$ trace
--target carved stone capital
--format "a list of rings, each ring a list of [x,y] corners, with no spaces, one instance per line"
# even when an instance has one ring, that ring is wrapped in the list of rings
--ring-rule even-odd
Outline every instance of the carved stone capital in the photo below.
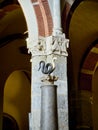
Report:
[[[69,46],[69,39],[67,39],[65,38],[65,34],[60,34],[62,35],[54,36],[44,37],[40,37],[38,41],[34,42],[35,41],[29,41],[31,40],[27,39],[27,44],[28,52],[33,54],[32,55],[32,56],[41,55],[47,55],[54,54],[59,55],[68,56],[67,49]]]
[[[47,43],[46,41],[47,47],[47,54],[55,54],[59,55],[68,56],[67,49],[69,46],[69,39],[66,39],[64,34],[60,34],[62,35],[53,36],[49,36],[51,37],[47,38]]]
[[[42,55],[46,55],[45,51],[46,49],[46,41],[44,37],[40,37],[38,41],[35,41],[35,42],[28,39],[29,38],[26,39],[27,43],[28,53],[31,53],[33,55],[31,56]]]

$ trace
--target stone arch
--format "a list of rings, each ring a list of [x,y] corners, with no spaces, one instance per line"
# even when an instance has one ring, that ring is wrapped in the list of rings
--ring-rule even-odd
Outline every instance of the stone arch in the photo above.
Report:
[[[34,7],[37,19],[38,27],[39,31],[39,35],[42,36],[48,36],[52,34],[52,30],[53,24],[52,17],[49,5],[48,0],[38,0],[39,4],[40,5],[34,6]],[[34,0],[31,1],[33,2]]]
[[[19,130],[19,128],[16,120],[10,115],[6,113],[3,113],[3,128],[1,129],[6,130],[8,129],[13,130]]]
[[[29,128],[28,115],[30,111],[30,97],[31,93],[30,80],[30,73],[24,70],[16,70],[12,72],[8,77],[5,83],[4,90],[4,96],[3,101],[4,99],[3,106],[3,112],[8,114],[12,116],[17,122],[20,130],[21,129],[27,129]]]
[[[25,41],[24,37],[19,37],[23,35],[18,35],[16,34],[14,38],[13,36],[15,35],[11,35],[7,37],[6,37],[0,41],[3,41],[1,42],[0,51],[0,58],[1,62],[0,71],[0,86],[1,84],[0,91],[0,116],[2,117],[3,115],[3,101],[4,87],[6,80],[11,73],[16,70],[24,71],[27,76],[29,75],[26,72],[30,71],[30,55],[26,54],[24,55],[23,51],[22,53],[20,49],[25,46]],[[0,129],[3,129],[1,128],[2,126],[2,119],[1,117],[0,120]],[[21,46],[17,48],[17,45]],[[22,44],[19,44],[20,43]]]
[[[81,72],[80,70],[78,89],[79,89],[78,93],[79,97],[79,101],[77,102],[81,102],[81,105],[79,105],[80,108],[79,113],[81,109],[81,111],[82,115],[81,113],[81,119],[78,119],[81,121],[77,124],[79,124],[79,128],[85,127],[83,128],[86,128],[87,127],[91,129],[94,129],[96,121],[95,123],[96,116],[97,118],[98,116],[97,112],[96,114],[94,113],[96,109],[95,104],[95,99],[96,93],[93,92],[98,90],[96,89],[97,90],[93,90],[96,88],[96,84],[98,84],[98,83],[94,83],[95,79],[97,78],[96,73],[97,75],[96,71],[98,66],[98,40],[94,41],[96,42],[93,42],[86,52],[86,54],[84,56],[81,67]]]
[[[53,24],[52,17],[50,10],[49,4],[47,0],[36,0],[26,1],[18,0],[20,4],[22,7],[27,23],[29,35],[29,38],[34,40],[34,41],[38,40],[38,36],[47,36],[51,35],[52,31]],[[27,2],[29,7],[28,9],[27,7]],[[33,39],[32,37],[33,35]]]
[[[98,43],[96,43],[90,50],[87,55],[81,69],[80,76],[79,85],[79,89],[84,90],[92,91],[92,81],[94,73],[95,72],[97,67],[98,67]]]

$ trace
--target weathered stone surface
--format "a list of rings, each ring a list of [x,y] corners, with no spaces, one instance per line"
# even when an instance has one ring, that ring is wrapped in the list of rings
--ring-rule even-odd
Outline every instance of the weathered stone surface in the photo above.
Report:
[[[58,119],[58,130],[68,130],[68,95],[66,94],[68,94],[67,90],[68,92],[67,83],[67,68],[66,70],[67,61],[66,57],[62,56],[53,55],[57,57],[56,64],[56,68],[54,72],[53,71],[53,75],[57,76],[59,78],[57,82],[54,83],[57,85],[57,103]],[[40,130],[41,126],[40,122],[41,116],[41,89],[40,87],[44,84],[41,82],[41,78],[43,75],[41,71],[38,71],[39,63],[42,60],[46,61],[46,57],[44,56],[37,57],[35,58],[34,56],[33,61],[34,61],[32,65],[32,100],[31,105],[32,103],[31,107],[32,115],[32,130]],[[52,62],[52,58],[53,58],[50,54],[47,58],[47,63]],[[34,74],[34,78],[33,76]]]
[[[58,109],[58,118],[59,130],[68,130],[68,111],[63,109]]]
[[[39,110],[37,109],[41,108],[41,96],[40,95],[36,96],[38,95],[33,95],[33,100],[32,105],[34,110]]]
[[[41,114],[40,110],[33,110],[32,115],[33,113],[32,118],[32,130],[40,130],[40,112]]]
[[[50,85],[43,85],[41,88],[41,130],[58,130],[58,122],[57,107],[57,86],[52,84]]]

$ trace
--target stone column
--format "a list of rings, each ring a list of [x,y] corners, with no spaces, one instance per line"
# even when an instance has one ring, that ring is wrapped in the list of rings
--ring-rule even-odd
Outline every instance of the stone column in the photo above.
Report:
[[[55,83],[58,87],[57,88],[57,103],[58,107],[57,105],[58,117],[58,130],[68,130],[68,94],[67,77],[67,58],[68,54],[67,51],[69,40],[65,38],[65,36],[63,33],[57,36],[52,36],[48,38],[47,43],[47,61],[51,61],[53,56],[56,57],[57,57],[56,64],[56,68],[54,72],[53,71],[53,75],[56,75],[58,77],[58,81]]]
[[[40,71],[38,71],[39,66],[39,62],[43,60],[44,61],[47,63],[52,63],[53,57],[56,57],[57,59],[55,65],[56,67],[53,73],[52,74],[57,76],[58,78],[58,80],[55,84],[59,87],[57,87],[57,105],[58,123],[58,130],[68,130],[68,103],[67,80],[67,57],[68,55],[67,51],[69,40],[65,38],[65,36],[63,33],[57,36],[52,36],[45,38],[43,37],[39,38],[39,41],[36,46],[32,46],[32,50],[30,47],[30,49],[32,56],[32,60],[31,58],[32,64],[32,70],[31,68],[32,73],[32,77],[31,92],[32,90],[31,97],[31,123],[32,129],[30,130],[41,130],[41,124],[40,122],[42,117],[41,116],[41,88],[39,87],[43,86],[43,82],[41,82],[41,77],[42,79],[43,75]]]
[[[33,7],[31,1],[32,0],[19,0],[20,3],[23,9],[26,19],[28,27],[28,33],[29,33],[27,41],[27,46],[28,50],[31,54],[31,98],[31,113],[29,113],[30,120],[29,118],[30,126],[30,130],[41,130],[41,122],[40,124],[41,118],[41,88],[39,87],[43,86],[43,83],[41,81],[41,77],[44,75],[39,71],[38,70],[39,66],[39,62],[43,60],[44,61],[49,63],[53,63],[52,62],[53,57],[57,57],[56,64],[56,68],[54,72],[53,71],[53,75],[55,75],[59,78],[57,82],[56,81],[57,89],[57,104],[58,124],[58,130],[68,130],[68,104],[67,79],[67,57],[68,55],[67,50],[69,41],[70,40],[66,39],[65,34],[62,33],[61,28],[60,13],[60,0],[54,0],[54,8],[56,7],[58,10],[54,12],[55,16],[54,20],[54,24],[53,35],[52,35],[48,37],[39,37],[38,35],[38,31],[36,23],[36,19]],[[56,17],[56,13],[58,12],[58,14]],[[38,4],[40,3],[35,3]],[[57,23],[55,23],[56,22],[57,20]]]
[[[31,129],[29,130],[40,130],[41,128],[40,119],[41,121],[41,88],[39,88],[43,85],[41,81],[41,77],[44,75],[39,71],[38,72],[39,64],[39,63],[41,60],[46,61],[46,56],[44,52],[44,46],[45,48],[44,44],[45,46],[44,38],[39,38],[39,43],[38,41],[36,46],[32,46],[29,51],[30,51],[32,56],[31,57],[31,81],[32,79],[31,84],[31,112],[30,116],[31,115],[30,123]],[[27,41],[27,45],[28,43],[30,41]],[[34,44],[32,43],[31,43],[32,45]]]
[[[60,0],[53,0],[53,25],[54,23],[53,30],[53,34],[54,36],[58,34],[62,33],[61,22],[61,15],[60,2],[61,4]]]
[[[58,81],[54,84],[58,86],[57,89],[57,105],[58,123],[58,130],[68,130],[68,104],[67,79],[67,58],[68,54],[67,51],[69,40],[65,38],[65,35],[63,34],[61,35],[56,36],[52,36],[45,38],[43,37],[39,38],[39,41],[36,46],[32,46],[30,49],[32,56],[31,60],[32,64],[32,69],[31,67],[32,74],[31,95],[31,128],[32,126],[31,130],[41,130],[41,124],[40,122],[42,117],[41,116],[41,88],[39,87],[43,86],[43,82],[41,82],[41,77],[42,79],[43,75],[40,70],[39,72],[38,70],[40,61],[44,61],[47,63],[52,63],[53,58],[56,57],[57,59],[55,65],[56,67],[53,73],[52,74],[57,76],[58,77]],[[27,43],[28,45],[28,40]],[[50,120],[51,122],[51,117]]]
[[[55,85],[45,85],[41,86],[41,130],[58,130],[58,123],[57,108],[57,86]]]

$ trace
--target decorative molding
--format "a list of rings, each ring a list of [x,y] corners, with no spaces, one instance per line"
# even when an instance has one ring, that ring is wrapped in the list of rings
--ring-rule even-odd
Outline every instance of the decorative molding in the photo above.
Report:
[[[28,52],[32,54],[32,56],[49,55],[54,54],[59,55],[68,56],[67,49],[69,46],[69,39],[67,39],[65,38],[65,34],[60,34],[62,35],[54,36],[44,37],[40,37],[38,41],[32,41],[28,38],[26,39],[27,43]]]

